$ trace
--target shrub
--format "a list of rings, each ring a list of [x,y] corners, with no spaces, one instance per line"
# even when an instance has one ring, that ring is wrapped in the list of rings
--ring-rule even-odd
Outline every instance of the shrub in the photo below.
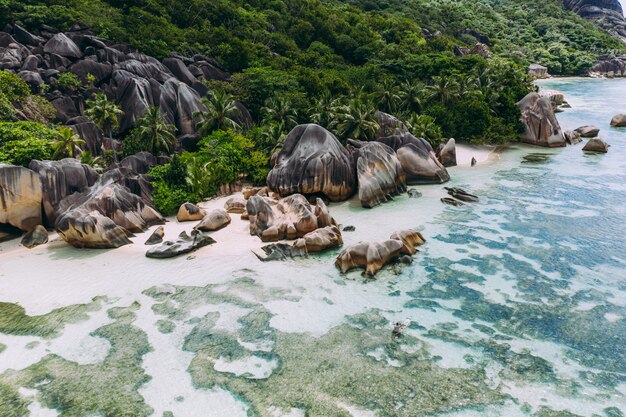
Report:
[[[54,153],[51,144],[57,132],[39,123],[31,122],[0,122],[0,162],[17,165],[27,166],[31,161],[35,159],[39,160],[50,159]]]

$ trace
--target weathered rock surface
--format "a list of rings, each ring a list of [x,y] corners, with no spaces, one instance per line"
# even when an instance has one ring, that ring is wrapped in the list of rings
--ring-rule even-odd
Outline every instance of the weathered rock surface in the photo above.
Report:
[[[0,224],[7,224],[25,231],[31,231],[38,225],[42,224],[42,213],[41,209],[42,199],[42,187],[40,179],[37,173],[25,168],[11,165],[0,164]]]
[[[45,44],[44,49],[44,53],[59,55],[59,56],[74,59],[78,59],[82,57],[82,53],[78,46],[70,39],[63,33],[59,33],[53,37]]]
[[[610,123],[611,127],[626,127],[626,114],[616,114],[612,119]]]
[[[436,154],[437,158],[441,163],[445,167],[452,167],[457,165],[456,152],[456,142],[454,138],[450,138],[445,144],[440,144],[437,150]]]
[[[409,198],[418,198],[422,197],[422,193],[415,189],[409,189],[407,193],[409,196]]]
[[[626,41],[626,20],[624,16],[623,10],[619,0],[564,0],[564,5],[569,9],[575,12],[584,18],[593,22],[607,31],[616,38]]]
[[[526,129],[521,137],[522,141],[529,144],[548,147],[558,147],[566,145],[565,139],[549,99],[536,93],[530,93],[517,103],[521,113],[521,121]]]
[[[358,195],[363,207],[372,208],[389,200],[394,196],[398,195],[406,190],[406,179],[400,162],[393,149],[383,143],[375,142],[363,142],[350,140],[349,145],[354,149],[353,153],[353,157],[356,161],[358,184]]]
[[[172,258],[195,251],[203,247],[216,243],[214,239],[204,233],[193,230],[190,237],[184,230],[175,241],[165,241],[162,245],[151,248],[146,253],[146,257],[159,259]]]
[[[609,146],[605,141],[599,138],[590,138],[585,145],[582,150],[586,152],[599,153],[607,153]]]
[[[448,193],[451,196],[459,200],[466,202],[477,202],[479,201],[479,197],[475,195],[469,193],[462,189],[454,187],[445,187],[445,189]]]
[[[187,202],[182,204],[179,209],[176,217],[177,221],[181,222],[196,221],[202,220],[207,214],[205,210],[191,203]]]
[[[297,239],[294,243],[290,245],[283,243],[274,243],[261,248],[265,254],[265,257],[255,253],[258,259],[264,262],[274,260],[284,260],[290,258],[305,256],[310,253],[321,252],[333,248],[341,246],[343,243],[342,237],[338,227],[333,225],[322,228],[306,234],[303,238]]]
[[[153,245],[158,244],[163,242],[163,240],[165,233],[164,228],[163,226],[159,226],[152,234],[145,243],[145,245]]]
[[[465,204],[464,203],[460,201],[453,198],[445,197],[443,198],[441,198],[440,201],[445,204],[457,207],[463,206]]]
[[[574,130],[582,136],[580,137],[588,138],[592,138],[597,137],[600,131],[601,130],[597,127],[592,125],[588,125],[586,126],[582,126]]]
[[[43,207],[48,225],[54,225],[57,218],[57,209],[60,202],[65,198],[77,192],[84,192],[98,180],[99,174],[88,165],[82,164],[77,159],[68,158],[57,161],[31,161],[29,168],[38,174],[41,182],[43,195]]]
[[[286,196],[298,193],[307,195],[322,194],[332,201],[342,201],[347,199],[354,193],[356,182],[352,161],[348,152],[341,144],[334,135],[322,127],[314,124],[299,125],[291,131],[285,140],[284,148],[277,155],[275,165],[268,175],[267,182],[268,187],[282,196]]]
[[[360,242],[354,245],[347,247],[338,257],[335,264],[343,274],[353,269],[360,267],[365,268],[365,275],[374,276],[385,265],[403,255],[413,255],[416,251],[415,247],[424,243],[423,237],[418,233],[414,231],[401,231],[393,234],[390,239],[382,242]]]
[[[570,131],[565,131],[564,134],[566,141],[568,144],[573,145],[580,143],[582,140],[582,136],[577,131],[569,130]]]
[[[76,247],[83,248],[115,248],[131,243],[129,237],[135,232],[142,232],[152,225],[164,223],[164,218],[151,207],[140,197],[134,194],[126,187],[119,183],[119,172],[115,170],[106,173],[89,189],[81,193],[76,193],[64,199],[58,206],[55,227],[61,237],[67,242]]]
[[[405,174],[407,183],[411,185],[418,184],[425,184],[442,183],[448,181],[450,177],[444,166],[438,161],[431,145],[424,139],[415,137],[409,133],[397,129],[393,135],[383,138],[377,140],[393,149],[396,153]]]
[[[246,199],[238,195],[239,196],[234,196],[230,198],[225,202],[224,207],[228,214],[229,213],[240,214],[246,212],[246,203],[247,205]]]
[[[534,79],[543,79],[551,77],[548,73],[548,68],[544,66],[537,64],[532,64],[528,66],[527,72],[530,77]]]
[[[246,207],[250,222],[250,234],[259,236],[262,241],[275,241],[285,239],[294,239],[302,237],[319,228],[336,225],[322,199],[316,198],[316,205],[311,205],[303,195],[295,194],[277,201],[268,197],[252,196],[248,201]]]
[[[215,231],[221,229],[227,226],[231,222],[231,218],[225,210],[221,209],[215,209],[206,214],[200,223],[194,227],[195,230],[204,231],[202,232]]]
[[[28,232],[22,237],[21,244],[25,247],[30,249],[48,242],[48,233],[46,229],[41,225],[37,225],[32,231]]]
[[[618,77],[622,77],[626,76],[626,54],[621,56],[615,57],[606,56],[600,57],[599,61],[590,69],[589,74],[590,76],[599,77],[606,77],[611,78]]]

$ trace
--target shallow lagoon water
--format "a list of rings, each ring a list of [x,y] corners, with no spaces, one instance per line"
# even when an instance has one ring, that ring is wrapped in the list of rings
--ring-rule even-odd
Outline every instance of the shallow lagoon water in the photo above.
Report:
[[[411,266],[388,266],[372,281],[355,272],[342,276],[333,265],[337,251],[289,262],[260,263],[253,253],[262,243],[247,233],[247,223],[235,218],[230,226],[213,234],[218,243],[187,257],[162,261],[144,258],[146,233],[136,237],[133,245],[110,251],[77,250],[59,241],[28,251],[12,241],[0,244],[0,381],[0,416],[17,416],[343,416],[570,416],[621,416],[626,406],[626,130],[608,127],[613,114],[626,111],[626,80],[560,79],[543,81],[541,85],[563,91],[573,108],[557,116],[565,129],[596,123],[611,148],[607,155],[584,155],[580,145],[554,150],[515,145],[502,153],[496,163],[451,168],[452,183],[481,196],[481,203],[456,208],[445,206],[438,199],[446,195],[441,186],[418,187],[424,197],[412,200],[405,196],[371,210],[363,210],[356,201],[330,205],[337,222],[357,228],[344,234],[345,243],[383,239],[402,228],[419,228],[428,240]],[[166,225],[166,238],[194,225],[171,222]],[[408,324],[403,338],[392,339],[391,330],[397,320]],[[223,200],[206,203],[218,207]]]

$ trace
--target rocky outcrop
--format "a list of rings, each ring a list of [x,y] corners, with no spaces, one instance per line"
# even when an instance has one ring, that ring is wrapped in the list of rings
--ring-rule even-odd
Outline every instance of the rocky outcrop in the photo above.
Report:
[[[400,163],[394,151],[388,146],[378,142],[365,142],[349,140],[349,147],[353,150],[352,155],[356,161],[358,184],[358,195],[363,207],[371,208],[389,200],[394,196],[398,195],[406,190],[406,185],[405,176]]]
[[[42,186],[39,176],[34,172],[26,168],[10,165],[0,164],[0,224],[7,224],[17,228],[28,232],[33,230],[36,226],[42,224],[42,212],[41,208],[42,198]]]
[[[438,161],[431,145],[424,139],[415,137],[407,132],[397,129],[393,135],[383,138],[376,140],[388,146],[395,151],[405,174],[407,183],[411,185],[420,184],[431,184],[442,183],[448,181],[450,177],[444,166]]]
[[[216,243],[214,239],[204,233],[195,230],[192,231],[190,237],[184,230],[175,241],[165,241],[162,245],[151,248],[146,253],[146,257],[159,259],[170,258],[193,252],[203,247]]]
[[[338,227],[333,225],[318,229],[305,235],[303,238],[298,239],[291,245],[283,243],[274,243],[261,248],[265,254],[265,257],[255,253],[258,259],[264,262],[275,260],[284,260],[291,258],[306,256],[310,253],[321,252],[333,248],[341,246],[343,243],[342,237]]]
[[[275,241],[285,239],[294,239],[303,237],[308,233],[318,229],[336,224],[322,199],[317,198],[314,206],[301,194],[295,194],[277,201],[267,197],[253,196],[247,201],[246,210],[248,214],[250,223],[250,234],[259,236],[262,241]]]
[[[347,199],[354,193],[356,182],[352,161],[348,151],[341,144],[334,135],[322,127],[314,124],[296,126],[285,139],[284,147],[277,155],[275,164],[267,178],[268,187],[282,196],[286,196],[297,193],[307,195],[322,194],[332,201],[342,201]]]
[[[145,243],[145,245],[155,245],[163,242],[163,240],[165,233],[164,228],[163,226],[159,226],[152,234]]]
[[[53,226],[57,218],[57,209],[60,202],[67,197],[77,192],[84,192],[98,180],[99,176],[89,165],[81,164],[77,159],[67,158],[57,161],[31,161],[29,168],[38,174],[41,182],[43,195],[43,207],[47,223]]]
[[[197,230],[205,232],[219,230],[227,226],[231,222],[231,218],[225,210],[221,209],[217,209],[207,213],[200,223],[193,228]]]
[[[527,72],[529,76],[533,79],[542,79],[549,78],[550,76],[548,72],[548,68],[544,66],[537,64],[532,64],[527,68]]]
[[[626,127],[626,114],[616,114],[612,119],[610,123],[611,127]]]
[[[584,138],[592,138],[597,137],[600,131],[601,130],[597,127],[592,125],[585,125],[587,126],[582,126],[574,130],[578,133]]]
[[[410,230],[394,233],[389,239],[382,242],[360,242],[354,245],[347,247],[338,257],[335,264],[342,273],[346,273],[352,269],[360,267],[364,269],[366,275],[373,276],[387,264],[403,255],[412,255],[416,253],[416,247],[424,243],[423,237],[417,232]]]
[[[81,193],[76,193],[66,198],[59,203],[55,228],[64,240],[75,247],[84,248],[115,248],[131,243],[129,239],[132,233],[144,231],[152,225],[164,223],[164,218],[151,207],[140,197],[133,193],[126,187],[120,183],[119,170],[114,170],[106,173],[89,189]]]
[[[582,150],[585,152],[596,153],[607,153],[609,146],[605,141],[599,138],[591,138],[585,145]]]
[[[394,133],[396,129],[399,129],[406,132],[408,129],[405,123],[395,116],[381,111],[376,111],[376,117],[379,125],[379,129],[376,135],[376,138],[380,138],[388,136]]]
[[[489,48],[485,43],[477,42],[472,48],[468,48],[455,45],[454,50],[455,55],[461,57],[473,54],[479,55],[485,59],[490,59],[490,52]]]
[[[589,75],[595,77],[606,77],[610,78],[617,77],[626,77],[626,55],[616,56],[618,57],[604,56],[600,57],[597,63],[593,65],[589,72]]]
[[[441,143],[437,149],[436,156],[441,163],[444,167],[452,167],[457,165],[456,152],[456,142],[454,138],[450,138],[445,144]]]
[[[517,103],[521,113],[521,121],[525,128],[525,130],[521,137],[522,141],[529,144],[547,147],[560,147],[566,145],[565,139],[555,115],[550,100],[546,97],[542,97],[536,93],[530,93]]]
[[[191,203],[187,202],[182,204],[179,208],[176,218],[178,222],[198,221],[203,219],[207,214],[205,210]]]
[[[565,131],[564,134],[565,139],[568,144],[573,145],[580,143],[582,140],[582,136],[577,131],[571,130],[569,131]]]
[[[623,10],[619,0],[564,0],[564,5],[569,9],[577,13],[582,17],[595,23],[599,26],[607,31],[615,37],[626,42],[626,20],[624,16]]]
[[[48,242],[48,233],[46,229],[42,225],[38,225],[32,231],[28,232],[22,237],[21,244],[25,247],[31,249],[37,246],[44,244]]]

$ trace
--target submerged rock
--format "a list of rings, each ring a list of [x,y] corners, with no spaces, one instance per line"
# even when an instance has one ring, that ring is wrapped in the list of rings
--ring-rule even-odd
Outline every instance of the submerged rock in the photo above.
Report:
[[[611,127],[626,127],[626,114],[616,114],[612,119],[610,123]]]
[[[163,242],[164,235],[165,233],[164,228],[163,226],[159,226],[152,234],[145,243],[145,245],[153,245],[158,244]]]
[[[605,141],[599,138],[593,138],[588,140],[588,141],[585,145],[582,150],[586,152],[601,153],[607,153],[609,146]]]
[[[308,195],[322,194],[332,201],[343,201],[347,199],[354,193],[356,182],[354,169],[350,155],[333,134],[322,127],[314,124],[298,125],[291,131],[285,140],[284,148],[276,155],[275,164],[267,178],[267,184],[270,189],[284,196],[298,193]]]
[[[249,199],[246,207],[250,222],[250,234],[259,236],[264,241],[275,241],[283,239],[295,239],[301,237],[317,229],[336,224],[322,199],[316,198],[316,205],[311,205],[303,195],[295,194],[277,201],[267,197],[254,196]]]
[[[445,189],[448,193],[451,196],[459,200],[466,202],[477,202],[479,201],[479,197],[471,194],[462,189],[454,187],[450,188],[451,187],[445,187]]]
[[[600,131],[601,130],[597,127],[592,125],[585,125],[587,126],[582,126],[574,130],[578,133],[583,137],[586,138],[592,138],[597,137]]]
[[[25,231],[31,231],[38,225],[42,224],[41,206],[42,200],[42,188],[40,179],[37,173],[25,168],[17,166],[2,164],[0,162],[0,224],[7,224]]]
[[[565,146],[565,139],[555,115],[551,102],[547,97],[542,97],[537,93],[530,93],[517,103],[521,113],[520,120],[524,126],[525,130],[521,137],[522,141],[529,144],[548,147],[558,147]]]
[[[195,251],[203,247],[216,243],[216,241],[207,234],[195,230],[192,231],[190,236],[183,230],[175,241],[165,241],[162,245],[149,249],[146,253],[146,257],[159,259],[172,258]]]
[[[422,197],[422,193],[415,189],[409,189],[407,192],[409,198],[418,198]]]
[[[205,231],[206,232],[219,230],[227,226],[231,222],[231,218],[227,212],[222,209],[215,209],[205,215],[205,216],[199,224],[194,227],[195,230]]]
[[[424,243],[423,237],[417,232],[410,230],[393,233],[389,240],[381,242],[360,242],[346,248],[338,257],[335,264],[343,274],[353,269],[359,267],[364,268],[366,275],[373,276],[385,265],[390,262],[399,258],[403,255],[413,255],[416,251],[415,247]]]
[[[178,222],[182,222],[195,221],[202,220],[207,214],[205,210],[191,203],[187,202],[182,204],[179,209],[176,218]]]
[[[26,247],[30,249],[40,245],[48,242],[48,233],[46,229],[42,225],[38,225],[31,231],[26,233],[21,240],[21,244]]]
[[[443,197],[445,198],[441,198],[441,202],[452,206],[459,207],[464,205],[464,203],[458,200],[451,198],[447,197]]]
[[[358,183],[358,195],[363,207],[372,208],[391,199],[393,196],[398,195],[406,190],[405,176],[401,164],[393,150],[389,146],[376,142],[372,142],[368,143],[350,140],[349,144],[355,148],[353,156],[356,160]]]
[[[457,165],[456,152],[456,142],[454,138],[450,138],[445,144],[440,144],[438,148],[436,154],[437,158],[445,168],[450,167]]]
[[[342,229],[342,231],[347,232],[354,232],[356,230],[355,226],[351,225],[347,225],[349,226],[344,226]]]
[[[437,159],[432,147],[425,139],[418,138],[397,128],[393,135],[383,138],[378,139],[378,141],[385,144],[394,150],[397,155],[406,176],[407,185],[424,184],[443,183],[448,181],[450,177],[446,169]]]

